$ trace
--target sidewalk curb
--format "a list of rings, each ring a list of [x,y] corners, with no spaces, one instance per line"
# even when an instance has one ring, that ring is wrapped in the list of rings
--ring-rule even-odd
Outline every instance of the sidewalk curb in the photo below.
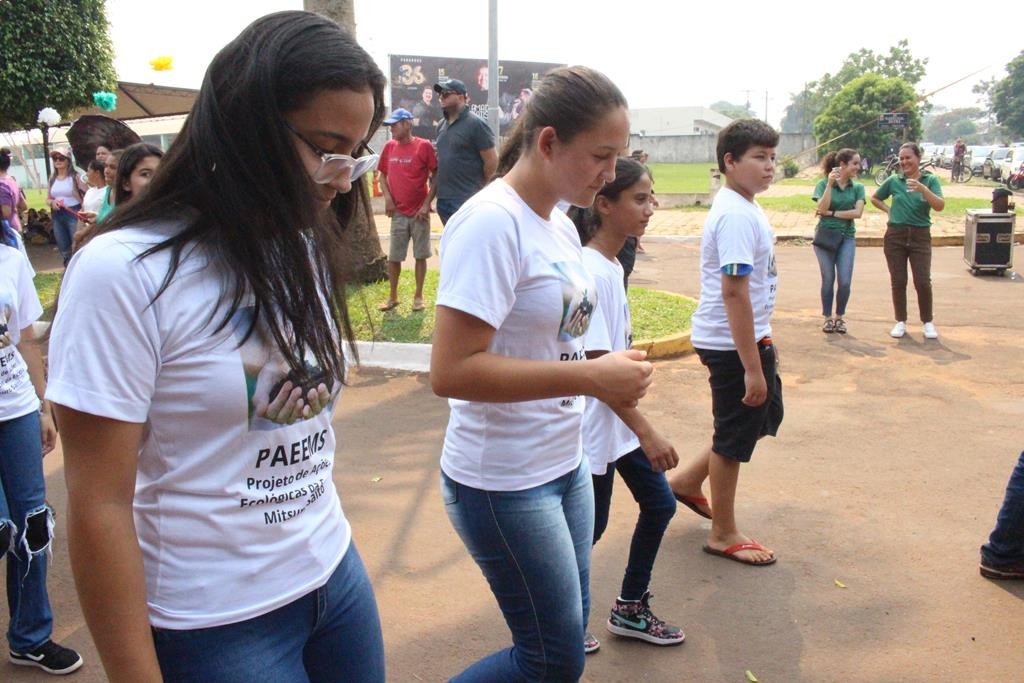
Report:
[[[965,238],[963,235],[938,235],[931,238],[932,247],[938,247],[963,246]],[[857,247],[883,247],[884,236],[856,236],[855,240]],[[803,241],[810,243],[813,239],[813,235],[776,235],[777,242]],[[1024,244],[1024,233],[1018,232],[1014,237],[1014,244]]]
[[[646,351],[648,359],[659,359],[683,356],[695,352],[691,340],[691,331],[683,332],[647,340],[638,340],[634,341],[631,348]]]

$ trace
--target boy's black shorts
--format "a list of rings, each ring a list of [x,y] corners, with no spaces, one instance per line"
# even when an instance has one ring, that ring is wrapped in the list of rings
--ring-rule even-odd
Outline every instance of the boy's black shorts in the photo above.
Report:
[[[741,462],[749,462],[758,439],[765,435],[775,436],[783,418],[782,382],[777,373],[775,350],[773,346],[759,343],[759,353],[767,387],[767,396],[764,403],[756,407],[750,407],[741,402],[745,394],[744,369],[737,350],[725,351],[696,349],[699,358],[709,371],[709,382],[712,392],[712,405],[714,421],[713,451],[722,456]]]

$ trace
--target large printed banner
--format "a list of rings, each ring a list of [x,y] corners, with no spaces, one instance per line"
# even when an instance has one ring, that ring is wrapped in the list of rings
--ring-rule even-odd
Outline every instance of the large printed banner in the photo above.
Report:
[[[427,56],[390,55],[391,108],[403,107],[414,115],[413,135],[431,140],[436,138],[436,126],[443,116],[438,98],[432,88],[435,83],[444,83],[450,79],[457,79],[465,83],[468,91],[468,102],[472,111],[486,120],[488,93],[488,64],[486,59],[473,59]],[[522,110],[542,76],[549,70],[562,65],[550,63],[503,61],[499,65],[499,100],[501,131],[504,135]]]

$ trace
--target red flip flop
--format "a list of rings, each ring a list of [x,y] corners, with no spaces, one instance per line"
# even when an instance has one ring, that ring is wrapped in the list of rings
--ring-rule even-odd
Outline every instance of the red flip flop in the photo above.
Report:
[[[673,495],[678,502],[690,509],[698,515],[708,519],[712,518],[711,514],[707,513],[698,506],[710,507],[709,501],[703,496],[687,496],[673,491]]]
[[[769,560],[763,561],[756,561],[746,560],[736,556],[735,553],[745,550],[755,550],[768,551],[768,549],[752,539],[750,543],[742,543],[733,545],[723,550],[719,550],[706,545],[703,546],[703,551],[712,555],[722,557],[744,564],[754,566],[764,566],[773,564],[778,560],[774,554]]]

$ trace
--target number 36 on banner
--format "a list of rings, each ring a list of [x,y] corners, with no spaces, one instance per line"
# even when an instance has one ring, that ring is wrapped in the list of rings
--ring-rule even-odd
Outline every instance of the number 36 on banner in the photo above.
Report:
[[[403,85],[409,86],[416,85],[420,85],[424,83],[426,79],[422,71],[422,66],[409,64],[400,64],[399,70],[398,81]]]

